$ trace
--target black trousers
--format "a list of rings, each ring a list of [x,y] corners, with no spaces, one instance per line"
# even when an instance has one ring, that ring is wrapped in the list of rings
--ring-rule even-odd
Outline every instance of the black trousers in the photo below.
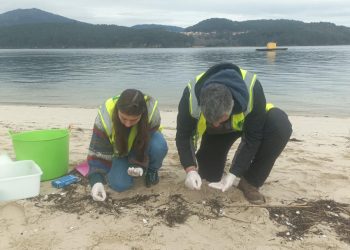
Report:
[[[256,187],[261,187],[269,175],[276,160],[285,147],[292,133],[292,127],[285,112],[277,108],[272,108],[266,115],[266,119],[264,127],[262,142],[247,171],[245,172],[244,177],[249,183]],[[241,137],[241,133],[235,132],[227,134],[210,134],[204,133],[200,147],[196,154],[200,176],[210,182],[217,182],[222,178],[228,153],[234,142]]]

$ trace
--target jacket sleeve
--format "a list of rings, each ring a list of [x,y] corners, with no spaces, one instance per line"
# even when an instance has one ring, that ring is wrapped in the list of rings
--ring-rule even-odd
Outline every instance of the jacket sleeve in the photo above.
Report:
[[[91,141],[89,147],[89,151],[87,159],[89,167],[89,174],[88,176],[91,187],[97,182],[105,182],[104,177],[109,171],[111,167],[112,163],[112,159],[114,152],[113,147],[110,142],[108,137],[104,129],[99,115],[98,114],[95,120]]]
[[[253,91],[253,110],[246,116],[245,121],[243,127],[243,131],[241,141],[235,154],[232,163],[231,167],[230,172],[239,177],[241,177],[246,172],[250,165],[258,150],[260,145],[263,138],[263,130],[266,117],[266,113],[265,109],[266,105],[266,101],[263,89],[259,81],[256,80]]]
[[[196,166],[195,149],[193,142],[193,137],[196,128],[197,120],[193,118],[190,114],[189,107],[189,91],[186,87],[181,98],[178,108],[177,123],[176,140],[176,144],[181,164],[185,168],[192,166]]]

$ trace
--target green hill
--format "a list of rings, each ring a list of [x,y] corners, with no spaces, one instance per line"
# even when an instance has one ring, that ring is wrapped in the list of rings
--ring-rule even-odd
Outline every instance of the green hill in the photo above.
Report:
[[[239,22],[235,22],[227,19],[213,18],[201,22],[185,29],[186,34],[191,34],[194,38],[194,44],[198,46],[263,46],[270,41],[276,41],[278,45],[287,46],[296,45],[300,46],[307,45],[346,45],[350,44],[350,28],[343,26],[336,26],[335,24],[323,22],[315,23],[306,23],[299,21],[280,19],[282,20],[256,20]]]
[[[207,47],[230,46],[263,46],[270,41],[275,41],[280,46],[343,45],[350,45],[350,28],[329,23],[322,22],[316,23],[308,23],[292,20],[253,20],[239,22],[221,18],[207,19],[185,29],[175,26],[152,24],[145,24],[128,27],[113,25],[94,25],[67,18],[37,9],[19,9],[0,14],[0,48],[161,48],[203,46]]]
[[[71,23],[78,22],[78,21],[61,16],[57,15],[47,12],[34,8],[32,9],[19,9],[7,12],[0,15],[0,26],[9,26],[25,24],[42,23]]]
[[[180,32],[184,31],[184,28],[176,26],[163,25],[157,24],[139,24],[137,25],[131,26],[131,28],[138,29],[157,29],[164,30],[172,32]]]
[[[36,9],[18,9],[0,15],[0,48],[137,48],[141,47],[150,48],[187,47],[192,46],[193,38],[182,34],[159,29],[138,29],[114,25],[95,25],[81,22]]]
[[[188,47],[192,46],[192,38],[179,33],[157,30],[140,30],[114,25],[96,25],[80,23],[45,23],[41,24],[34,24],[0,27],[0,48],[142,48],[157,48],[180,47]]]

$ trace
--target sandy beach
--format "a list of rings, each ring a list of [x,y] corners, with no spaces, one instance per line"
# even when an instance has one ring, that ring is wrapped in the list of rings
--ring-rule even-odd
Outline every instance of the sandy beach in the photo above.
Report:
[[[350,163],[350,118],[324,117],[290,116],[293,127],[293,134],[285,150],[276,162],[271,174],[260,191],[267,197],[266,205],[258,206],[249,205],[240,190],[233,188],[224,193],[210,188],[204,182],[200,191],[188,191],[184,185],[185,173],[179,161],[175,144],[176,122],[176,110],[163,110],[162,114],[163,132],[170,148],[160,173],[160,183],[152,188],[145,188],[142,179],[138,179],[134,188],[121,194],[107,189],[108,199],[103,203],[94,202],[90,197],[90,189],[85,179],[63,190],[51,187],[50,181],[41,183],[40,197],[0,203],[0,249],[207,249],[350,249],[350,243]],[[9,106],[1,105],[0,110],[0,152],[5,152],[15,161],[15,156],[8,130],[21,131],[52,128],[70,128],[70,171],[86,158],[91,132],[97,109],[26,106]],[[238,143],[236,142],[229,155],[227,167],[231,161]]]

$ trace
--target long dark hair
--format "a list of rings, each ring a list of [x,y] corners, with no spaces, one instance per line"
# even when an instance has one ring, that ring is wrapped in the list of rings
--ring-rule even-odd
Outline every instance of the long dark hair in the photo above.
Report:
[[[141,115],[140,121],[136,124],[137,128],[137,134],[133,144],[133,149],[135,153],[136,159],[141,162],[145,160],[146,152],[149,140],[149,134],[148,115],[146,103],[144,98],[144,94],[140,91],[135,89],[127,89],[122,92],[119,98],[113,113],[113,123],[115,127],[115,145],[118,152],[120,156],[126,156],[128,153],[128,140],[129,132],[130,128],[125,127],[119,118],[118,111],[122,112],[124,114],[133,116],[137,116]]]

